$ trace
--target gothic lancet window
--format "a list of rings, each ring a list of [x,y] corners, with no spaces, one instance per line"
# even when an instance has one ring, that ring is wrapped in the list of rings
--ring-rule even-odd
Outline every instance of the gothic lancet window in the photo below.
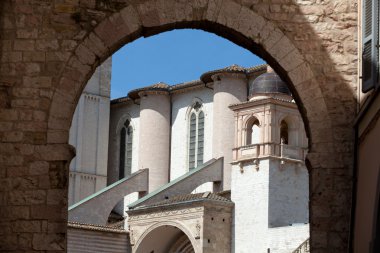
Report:
[[[119,179],[121,179],[131,174],[132,162],[132,151],[133,133],[133,129],[131,125],[129,120],[126,120],[120,132],[120,140],[119,171]]]
[[[203,164],[204,146],[204,126],[205,118],[204,113],[201,109],[202,105],[197,101],[191,110],[189,119],[189,138],[188,155],[189,169],[194,168]]]

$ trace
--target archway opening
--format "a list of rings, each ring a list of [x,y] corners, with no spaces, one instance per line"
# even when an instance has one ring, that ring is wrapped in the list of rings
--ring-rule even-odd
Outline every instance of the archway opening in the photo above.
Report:
[[[169,225],[165,225],[155,229],[147,234],[142,240],[137,247],[135,251],[137,253],[195,253],[195,250],[188,236],[180,229],[174,226]]]
[[[281,144],[286,144],[286,146],[289,142],[289,130],[287,122],[284,120],[282,120],[280,126],[280,136]]]
[[[260,124],[257,118],[253,117],[248,121],[246,128],[246,145],[257,144],[260,142]]]
[[[207,183],[184,194],[212,191],[219,187],[220,196],[227,196],[236,202],[236,209],[239,216],[236,220],[247,220],[247,223],[236,223],[236,237],[239,242],[245,241],[242,231],[250,228],[255,233],[265,227],[272,238],[276,237],[274,230],[280,227],[285,234],[292,224],[303,222],[302,233],[287,250],[293,249],[309,236],[307,194],[308,179],[295,173],[285,175],[285,171],[295,170],[294,162],[301,164],[301,170],[306,171],[303,155],[298,155],[305,149],[304,142],[288,152],[288,157],[283,158],[278,150],[284,129],[284,123],[277,122],[280,117],[292,114],[299,120],[300,124],[296,135],[305,136],[305,131],[300,114],[294,101],[284,82],[271,68],[265,65],[244,66],[232,65],[225,68],[210,70],[201,75],[199,80],[170,85],[162,82],[155,83],[132,90],[123,97],[110,100],[110,114],[107,182],[113,183],[143,168],[148,168],[150,172],[149,183],[155,186],[149,186],[148,196],[168,185],[173,184],[187,173],[196,172],[207,162],[223,157],[222,179],[220,184]],[[273,203],[286,202],[286,197],[280,191],[291,186],[273,183],[286,181],[290,178],[297,183],[291,194],[293,199],[303,198],[301,202],[293,201],[290,205],[282,206],[281,210],[295,213],[282,217],[284,212],[270,212],[273,222],[263,216],[260,222],[255,222],[256,216],[243,210],[260,210]],[[254,188],[252,184],[244,186],[243,180],[234,174],[240,174],[242,170],[237,168],[238,162],[248,170],[259,172],[268,170],[272,173],[265,173],[258,184],[268,181],[276,190],[269,188]],[[125,212],[138,198],[137,193],[122,200],[113,211],[118,214],[125,217]],[[264,202],[244,201],[241,193],[249,188],[252,196],[261,196]],[[245,149],[242,157],[233,157],[231,149]],[[302,209],[302,218],[297,220],[297,209]],[[275,243],[259,246],[271,249]],[[105,118],[100,115],[95,118],[105,122]],[[288,244],[284,243],[274,247],[283,248]],[[239,144],[239,134],[243,135],[243,141]],[[244,177],[254,179],[256,175],[252,174]],[[255,164],[255,170],[250,170],[251,163]],[[238,243],[239,248],[248,246]],[[234,106],[238,106],[237,110],[232,112]],[[240,118],[233,118],[241,112]],[[164,199],[170,199],[169,193]],[[127,222],[124,227],[128,229]],[[244,165],[247,160],[249,165]]]

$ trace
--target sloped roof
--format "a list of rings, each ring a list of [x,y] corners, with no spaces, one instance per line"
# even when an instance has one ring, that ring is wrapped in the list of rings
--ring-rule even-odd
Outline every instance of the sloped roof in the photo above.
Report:
[[[107,232],[122,233],[129,233],[125,230],[120,228],[109,226],[105,226],[94,224],[90,224],[67,221],[69,222],[67,223],[69,228],[83,229],[90,230]]]
[[[145,209],[155,207],[166,206],[176,204],[193,202],[198,201],[208,201],[206,200],[213,201],[217,201],[221,202],[232,203],[232,201],[215,193],[207,192],[202,193],[190,194],[176,196],[166,200],[143,206],[136,207],[135,210]]]
[[[212,81],[211,77],[215,74],[222,73],[240,73],[248,75],[257,72],[266,70],[267,64],[258,65],[247,68],[234,64],[230,66],[220,69],[209,71],[201,75],[200,80],[197,80],[171,85],[161,82],[151,85],[133,90],[129,92],[127,96],[120,98],[115,99],[111,101],[111,104],[116,104],[130,101],[131,100],[138,99],[139,97],[138,93],[142,91],[159,91],[174,92],[178,90],[183,89],[199,86],[204,86],[208,83]]]

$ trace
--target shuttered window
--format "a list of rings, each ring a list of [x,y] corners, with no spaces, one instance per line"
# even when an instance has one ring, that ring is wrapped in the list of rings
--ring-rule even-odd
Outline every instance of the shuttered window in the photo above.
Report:
[[[188,160],[188,164],[189,170],[199,166],[203,164],[204,158],[204,135],[205,117],[204,113],[201,109],[201,103],[196,103],[193,107],[190,113],[189,124],[189,133]]]
[[[133,137],[133,129],[131,125],[129,120],[127,120],[122,128],[120,132],[120,142],[119,163],[119,179],[121,179],[131,174],[132,165]]]
[[[378,0],[363,0],[362,30],[363,31],[362,36],[362,91],[366,92],[378,86],[379,86],[379,4]]]

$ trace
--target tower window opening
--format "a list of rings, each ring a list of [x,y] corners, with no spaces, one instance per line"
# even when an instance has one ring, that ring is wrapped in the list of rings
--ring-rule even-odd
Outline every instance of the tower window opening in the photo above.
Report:
[[[285,144],[288,145],[288,125],[285,120],[282,120],[280,126],[280,138],[281,144]]]
[[[257,144],[260,142],[260,131],[259,122],[256,118],[252,118],[248,123],[247,125],[246,132],[246,145]]]

